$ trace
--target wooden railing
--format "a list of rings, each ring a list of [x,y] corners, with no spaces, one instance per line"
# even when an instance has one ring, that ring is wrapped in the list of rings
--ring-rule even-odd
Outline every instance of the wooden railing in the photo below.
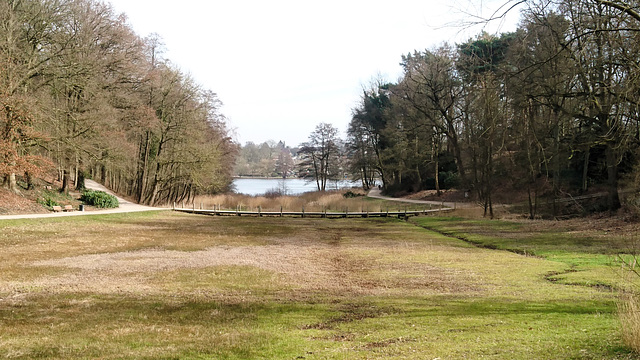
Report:
[[[210,210],[191,208],[175,208],[172,210],[180,212],[216,216],[243,216],[266,217],[299,217],[303,218],[307,217],[326,218],[345,218],[358,217],[362,218],[377,217],[390,217],[407,218],[413,216],[425,215],[455,210],[453,208],[441,207],[437,209],[385,211],[372,212],[366,211],[355,212],[313,211],[261,211],[259,208],[258,211],[230,210]]]

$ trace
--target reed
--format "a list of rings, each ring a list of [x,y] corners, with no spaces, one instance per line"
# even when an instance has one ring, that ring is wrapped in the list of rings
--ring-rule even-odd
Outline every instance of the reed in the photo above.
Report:
[[[637,294],[625,294],[618,306],[618,313],[621,324],[622,337],[626,345],[638,353],[640,353],[640,296]]]
[[[401,210],[405,208],[401,203],[389,204],[383,201],[368,201],[364,196],[353,198],[345,198],[344,195],[348,190],[335,190],[337,191],[316,192],[312,192],[301,194],[296,196],[288,195],[271,197],[259,196],[252,196],[240,194],[206,195],[196,197],[194,203],[196,208],[212,209],[233,210],[237,209],[248,210],[256,210],[259,208],[263,211],[299,211],[304,208],[307,211],[344,211],[346,210],[355,212],[362,211],[370,211]]]

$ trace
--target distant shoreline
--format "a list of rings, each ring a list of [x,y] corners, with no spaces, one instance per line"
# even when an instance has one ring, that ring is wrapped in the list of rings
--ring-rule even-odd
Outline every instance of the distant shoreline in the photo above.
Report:
[[[231,178],[236,179],[261,179],[278,180],[282,179],[283,180],[296,179],[300,179],[305,180],[304,178],[292,177],[283,178],[281,177],[273,177],[253,176],[234,176]]]
[[[302,180],[309,181],[311,182],[316,180],[312,178],[306,179],[308,178],[298,177],[289,177],[285,178],[279,177],[274,177],[252,176],[233,176],[232,179],[256,179],[277,180]],[[341,180],[337,180],[338,181],[355,182],[359,180],[343,179]],[[336,180],[328,180],[332,182]]]

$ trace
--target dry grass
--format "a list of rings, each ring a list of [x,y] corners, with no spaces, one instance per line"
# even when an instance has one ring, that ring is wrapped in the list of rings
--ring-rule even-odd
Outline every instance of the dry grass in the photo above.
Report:
[[[320,291],[343,296],[347,294],[372,295],[405,293],[415,291],[420,295],[455,291],[461,293],[475,289],[470,271],[452,270],[434,265],[401,263],[396,260],[413,257],[415,252],[433,251],[429,258],[444,258],[436,239],[426,243],[417,238],[420,232],[406,233],[403,246],[398,247],[390,241],[399,229],[385,221],[365,223],[345,231],[343,222],[296,219],[295,226],[274,220],[225,218],[171,215],[158,216],[153,225],[140,223],[122,224],[117,230],[108,224],[95,225],[87,232],[75,233],[66,230],[65,222],[45,224],[13,229],[0,239],[7,244],[18,234],[23,241],[2,250],[0,270],[13,275],[13,281],[0,282],[0,292],[14,292],[27,288],[34,288],[51,293],[85,292],[105,294],[117,293],[161,295],[169,284],[161,285],[166,274],[187,271],[206,273],[220,267],[250,267],[276,275],[277,285],[306,293]],[[40,238],[45,231],[56,235],[49,238]],[[100,239],[105,232],[111,234],[110,238]],[[349,221],[349,225],[358,225],[359,221]],[[225,294],[224,288],[215,290]],[[181,294],[190,289],[180,289]]]
[[[274,198],[262,196],[252,196],[240,194],[229,194],[210,196],[198,196],[192,204],[185,204],[187,207],[195,205],[196,208],[211,209],[220,207],[223,210],[251,210],[255,211],[259,208],[263,211],[300,211],[304,208],[307,211],[344,211],[346,210],[355,212],[362,211],[376,212],[390,210],[401,210],[408,204],[378,200],[368,199],[363,196],[354,198],[346,198],[342,195],[348,190],[341,190],[339,191],[315,192],[304,193],[298,196],[279,196]],[[425,205],[420,205],[412,204],[408,207],[421,209],[425,208]]]
[[[626,345],[640,354],[640,295],[636,294],[626,294],[622,299],[619,305],[618,311],[620,319],[623,338]]]
[[[620,342],[612,294],[585,287],[563,286],[546,281],[543,275],[564,270],[561,263],[478,248],[395,219],[320,219],[213,217],[164,212],[35,220],[0,221],[0,358],[92,358],[113,359],[132,358],[317,359],[369,359],[478,358],[543,359],[547,358],[632,359],[615,350]],[[308,198],[321,203],[325,198]]]

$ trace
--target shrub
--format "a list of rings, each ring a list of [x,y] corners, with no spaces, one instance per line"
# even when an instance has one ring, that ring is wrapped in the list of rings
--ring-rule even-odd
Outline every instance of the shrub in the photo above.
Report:
[[[38,201],[40,204],[50,209],[54,207],[52,206],[57,206],[60,204],[54,200],[50,197],[46,195],[42,198],[39,198]]]
[[[269,190],[268,190],[264,193],[264,197],[265,197],[268,199],[273,199],[286,195],[285,192],[282,191],[282,189],[277,188],[273,188]]]
[[[117,198],[103,191],[85,190],[82,194],[80,200],[86,204],[95,206],[101,208],[117,208],[119,205]]]
[[[454,188],[460,185],[460,181],[459,174],[455,172],[444,172],[442,173],[441,174],[441,182],[443,186],[443,188],[448,189]]]
[[[352,190],[349,190],[343,194],[343,197],[346,198],[355,198],[365,196],[364,194],[351,191]]]
[[[75,200],[70,195],[53,190],[44,190],[40,192],[40,196],[37,200],[37,202],[50,210],[55,206],[58,206],[62,204],[68,204],[73,202]]]

